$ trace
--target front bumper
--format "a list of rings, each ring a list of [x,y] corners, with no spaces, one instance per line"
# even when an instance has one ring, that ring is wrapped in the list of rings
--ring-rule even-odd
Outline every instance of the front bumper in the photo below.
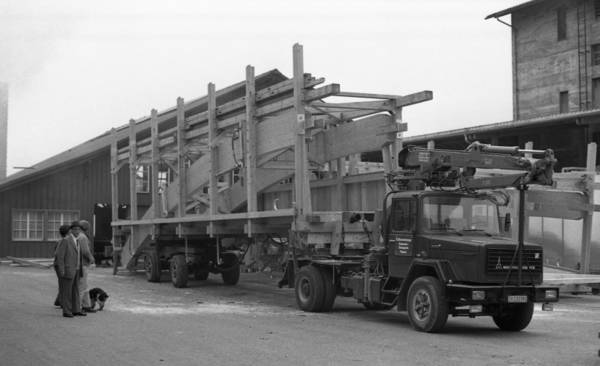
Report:
[[[557,287],[535,286],[536,285],[521,286],[511,285],[507,286],[495,285],[485,285],[481,286],[477,285],[457,284],[446,284],[446,290],[445,297],[448,302],[455,305],[478,305],[519,303],[530,302],[541,303],[558,302],[559,298],[559,290]],[[553,293],[556,296],[548,296]]]

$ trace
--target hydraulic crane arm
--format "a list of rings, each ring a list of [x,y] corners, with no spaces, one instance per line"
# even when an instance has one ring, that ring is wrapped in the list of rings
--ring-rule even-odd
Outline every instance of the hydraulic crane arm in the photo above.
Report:
[[[519,187],[530,184],[553,185],[552,177],[553,169],[556,162],[552,149],[540,150],[526,150],[515,147],[496,146],[474,142],[463,151],[436,149],[428,149],[412,146],[403,149],[399,155],[399,165],[402,169],[391,174],[391,181],[400,186],[407,186],[409,182],[420,181],[431,187],[453,187],[457,185],[467,189],[487,189],[511,187]],[[476,168],[506,170],[508,174],[483,178],[474,178]],[[525,154],[543,156],[539,159],[525,158]],[[514,173],[515,169],[524,173]]]

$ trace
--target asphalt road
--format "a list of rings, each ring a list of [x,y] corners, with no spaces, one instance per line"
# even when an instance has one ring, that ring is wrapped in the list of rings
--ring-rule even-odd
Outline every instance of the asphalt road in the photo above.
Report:
[[[296,309],[293,290],[276,288],[277,279],[263,273],[242,275],[240,283],[235,287],[222,286],[220,277],[212,275],[207,281],[191,281],[188,288],[176,289],[167,281],[166,274],[162,283],[148,283],[143,274],[112,276],[109,268],[97,268],[91,273],[89,281],[92,287],[100,287],[111,294],[104,311],[85,317],[63,318],[60,311],[52,305],[57,287],[54,271],[28,267],[0,265],[0,366],[35,365],[81,366],[86,365],[416,365],[599,365],[600,296],[564,296],[553,312],[541,312],[538,306],[530,327],[519,333],[500,332],[489,318],[450,318],[444,332],[439,334],[418,333],[412,329],[405,314],[392,311],[368,311],[351,299],[337,299],[333,312],[325,314],[304,313]]]

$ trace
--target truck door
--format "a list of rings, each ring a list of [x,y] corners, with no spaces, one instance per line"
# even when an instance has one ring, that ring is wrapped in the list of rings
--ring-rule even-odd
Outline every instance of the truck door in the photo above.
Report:
[[[415,234],[417,213],[416,206],[416,199],[412,197],[394,198],[391,204],[390,213],[386,219],[386,245],[388,249],[388,262],[390,275],[396,277],[403,277],[407,274],[408,269],[416,251],[415,248]]]

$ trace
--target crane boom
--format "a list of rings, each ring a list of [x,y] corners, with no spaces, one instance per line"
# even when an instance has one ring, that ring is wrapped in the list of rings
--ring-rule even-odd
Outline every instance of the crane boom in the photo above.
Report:
[[[400,152],[398,161],[401,169],[392,173],[390,177],[391,182],[400,187],[407,187],[411,182],[420,181],[429,187],[453,187],[458,186],[467,189],[488,189],[512,187],[518,187],[530,184],[547,185],[553,185],[552,174],[556,160],[552,149],[540,150],[527,150],[514,147],[497,146],[473,142],[464,151],[437,149],[429,149],[413,146],[409,146]],[[504,170],[508,174],[482,178],[475,178],[475,173],[478,168]],[[525,154],[542,156],[538,159],[528,158]]]

